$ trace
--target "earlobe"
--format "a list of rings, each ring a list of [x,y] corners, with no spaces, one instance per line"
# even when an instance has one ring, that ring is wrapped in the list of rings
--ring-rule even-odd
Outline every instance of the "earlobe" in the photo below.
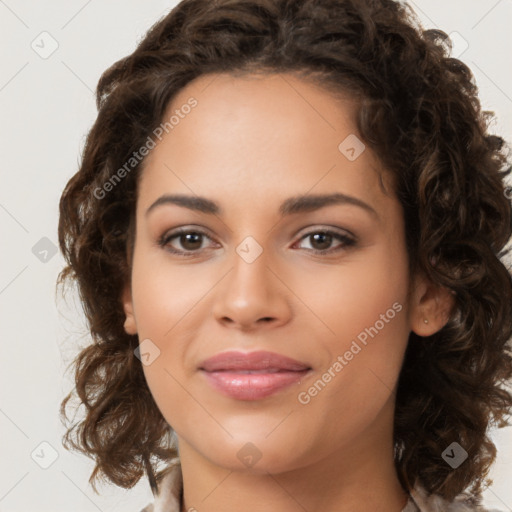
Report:
[[[410,321],[411,330],[416,334],[423,337],[427,337],[433,335],[444,327],[450,318],[455,302],[454,292],[446,288],[433,284],[425,276],[420,276],[416,280],[411,298]]]
[[[127,334],[133,335],[137,334],[137,330],[133,307],[133,303],[130,284],[127,284],[124,288],[122,294],[122,300],[123,308],[125,315],[124,329]]]

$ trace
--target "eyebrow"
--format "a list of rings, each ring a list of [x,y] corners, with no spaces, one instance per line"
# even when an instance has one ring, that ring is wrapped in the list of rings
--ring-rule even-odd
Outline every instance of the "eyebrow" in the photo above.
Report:
[[[340,193],[334,193],[330,194],[300,195],[288,198],[280,205],[279,212],[282,217],[294,214],[314,211],[324,207],[337,204],[344,205],[351,205],[359,207],[371,214],[379,220],[379,216],[375,209],[360,199],[352,196]],[[164,194],[148,207],[145,214],[146,216],[152,211],[159,206],[167,204],[172,204],[187,208],[191,210],[213,215],[222,215],[224,210],[215,202],[209,199],[203,197],[178,194],[172,195]]]

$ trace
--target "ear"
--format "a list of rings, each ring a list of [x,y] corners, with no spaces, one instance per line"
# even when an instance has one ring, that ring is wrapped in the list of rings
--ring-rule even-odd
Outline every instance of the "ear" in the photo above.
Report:
[[[411,330],[420,336],[427,337],[439,331],[449,321],[455,302],[455,293],[451,290],[434,284],[422,275],[417,275],[414,280],[413,287],[411,294],[410,311],[410,324]]]
[[[127,283],[124,288],[122,294],[122,303],[126,318],[124,324],[125,333],[133,335],[137,334],[137,330],[135,318],[134,313],[132,296],[130,283]]]

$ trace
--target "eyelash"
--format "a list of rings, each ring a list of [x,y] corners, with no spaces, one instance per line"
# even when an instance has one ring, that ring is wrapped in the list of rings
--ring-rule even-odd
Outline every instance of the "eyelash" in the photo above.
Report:
[[[169,244],[173,239],[185,234],[195,234],[210,238],[208,234],[200,229],[180,228],[170,233],[164,233],[157,241],[158,245],[171,253],[181,257],[189,258],[197,257],[200,250],[192,251],[181,251],[170,247]],[[342,234],[332,230],[326,229],[316,229],[305,234],[300,238],[299,242],[306,239],[311,236],[319,233],[330,236],[341,241],[342,245],[338,248],[321,250],[315,249],[307,249],[307,251],[319,255],[336,253],[348,247],[352,247],[356,245],[356,240],[350,236]]]

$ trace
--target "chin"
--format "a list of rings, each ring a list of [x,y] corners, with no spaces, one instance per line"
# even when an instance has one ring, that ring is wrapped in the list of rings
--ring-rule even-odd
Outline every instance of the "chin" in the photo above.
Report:
[[[211,443],[204,447],[206,451],[202,451],[203,455],[215,465],[234,471],[265,475],[269,473],[274,474],[286,472],[301,467],[300,458],[297,448],[300,444],[299,438],[292,442],[294,450],[280,441],[277,437],[273,440],[265,439],[264,433],[259,436],[252,437],[248,435],[244,435],[224,443],[216,443],[216,448],[213,452]]]

